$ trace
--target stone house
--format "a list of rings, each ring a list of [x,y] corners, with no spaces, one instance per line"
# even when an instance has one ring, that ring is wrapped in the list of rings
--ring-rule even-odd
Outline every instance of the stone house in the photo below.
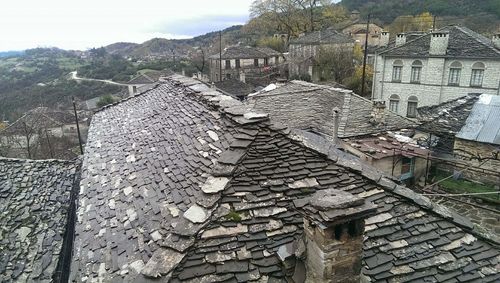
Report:
[[[236,100],[226,96],[191,78],[172,76],[155,89],[96,112],[89,134],[89,142],[82,166],[81,188],[79,192],[70,282],[79,282],[89,277],[96,281],[147,282],[153,280],[164,282],[326,282],[360,282],[385,281],[406,282],[425,277],[429,281],[443,282],[451,278],[462,282],[478,279],[488,283],[498,279],[497,257],[500,253],[495,240],[479,232],[469,220],[404,187],[373,168],[338,150],[321,136],[290,129],[269,119],[265,113],[254,111]]]
[[[38,107],[27,112],[20,118],[11,124],[0,133],[0,148],[4,148],[7,152],[7,156],[16,157],[28,157],[26,150],[29,146],[34,149],[51,138],[67,139],[68,143],[73,144],[78,144],[78,138],[77,127],[74,115],[72,111],[54,110],[47,107]],[[79,124],[83,144],[86,141],[88,126],[86,117],[80,113],[79,118]]]
[[[279,76],[280,70],[280,65],[284,60],[283,54],[270,48],[266,47],[231,46],[222,51],[222,54],[215,54],[210,56],[209,59],[210,81],[215,82],[227,79],[239,79],[245,83],[245,76],[257,77],[268,76],[274,74]],[[222,69],[222,75],[219,74]]]
[[[324,30],[314,31],[302,35],[297,38],[290,40],[289,47],[289,59],[288,63],[289,75],[292,78],[306,78],[315,81],[319,81],[321,75],[316,63],[320,54],[320,50],[334,50],[345,51],[352,54],[355,42],[352,38],[333,29],[326,29]]]
[[[375,68],[372,93],[372,99],[385,101],[391,111],[414,118],[417,114],[417,107],[435,105],[473,93],[481,93],[498,95],[500,90],[500,35],[494,35],[491,40],[467,28],[455,25],[446,27],[411,39],[405,34],[398,34],[394,42],[389,43],[388,34],[382,33],[384,45],[387,41],[387,46],[377,50],[374,64]]]
[[[269,91],[262,91],[254,95],[250,95],[247,100],[249,106],[258,111],[269,113],[271,119],[287,125],[292,128],[303,130],[322,135],[335,144],[362,160],[387,174],[411,183],[423,176],[428,165],[426,158],[429,151],[410,138],[402,135],[411,135],[417,124],[406,118],[387,110],[383,102],[375,103],[357,95],[349,90],[299,81],[293,81],[283,85],[279,85],[276,89]]]
[[[349,36],[353,38],[357,44],[364,48],[366,38],[367,28],[367,22],[360,21],[359,17],[351,17],[351,20],[334,25],[334,29],[340,31],[344,34]],[[370,23],[368,31],[368,46],[379,46],[383,29],[383,28],[374,23]]]
[[[479,172],[469,170],[464,172],[465,177],[474,180],[484,181],[494,184],[500,184],[500,96],[482,94],[474,105],[464,125],[457,134],[454,143],[454,156],[459,158],[465,161],[472,166],[479,168]],[[492,174],[484,171],[492,171],[497,173]]]

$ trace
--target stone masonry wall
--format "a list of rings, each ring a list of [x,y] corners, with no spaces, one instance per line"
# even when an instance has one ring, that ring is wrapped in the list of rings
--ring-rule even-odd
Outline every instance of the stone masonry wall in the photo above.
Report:
[[[496,176],[488,172],[474,171],[468,170],[463,173],[464,177],[473,180],[494,184],[500,184],[500,163],[500,145],[496,145],[465,140],[457,138],[456,137],[454,147],[454,155],[459,158],[471,164],[472,166],[477,167],[481,164],[480,168],[491,170],[498,172],[498,175]],[[496,160],[490,160],[483,164],[484,160],[480,161],[471,157],[473,156],[490,157],[494,157],[496,152]]]
[[[470,93],[482,93],[495,95],[499,95],[500,75],[500,60],[495,61],[491,60],[471,60],[459,59],[461,60],[438,58],[419,58],[423,65],[421,72],[421,80],[420,84],[410,83],[411,71],[411,64],[418,59],[398,58],[386,58],[381,56],[377,56],[374,83],[374,88],[373,95],[374,99],[385,100],[389,106],[389,97],[394,94],[398,95],[400,99],[398,110],[398,114],[406,116],[408,100],[409,96],[416,96],[418,99],[418,107],[434,105],[464,96]],[[482,88],[470,87],[470,83],[472,70],[472,65],[477,62],[483,62],[486,66],[484,73]],[[448,82],[450,70],[450,65],[456,61],[460,62],[462,66],[459,86],[448,86]],[[392,78],[393,64],[395,60],[403,60],[402,78],[401,83],[393,83]]]

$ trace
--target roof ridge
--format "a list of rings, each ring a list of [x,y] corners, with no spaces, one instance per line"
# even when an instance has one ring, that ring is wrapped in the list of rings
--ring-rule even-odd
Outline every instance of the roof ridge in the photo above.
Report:
[[[161,85],[163,84],[159,83],[155,83],[153,87],[142,92],[135,94],[135,95],[124,98],[118,101],[104,106],[94,111],[94,113],[97,113],[105,110],[112,107],[120,104],[127,101],[137,97],[141,96],[146,93],[157,88]]]
[[[76,163],[75,160],[75,159],[68,160],[58,159],[33,159],[13,158],[0,156],[0,162],[24,162],[43,163],[55,162],[62,163]]]

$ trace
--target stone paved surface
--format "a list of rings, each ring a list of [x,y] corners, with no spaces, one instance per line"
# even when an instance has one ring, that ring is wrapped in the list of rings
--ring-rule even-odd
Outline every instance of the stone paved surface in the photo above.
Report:
[[[285,278],[303,265],[302,253],[296,248],[294,264],[285,267],[277,254],[280,249],[290,251],[290,245],[300,247],[303,236],[303,216],[300,212],[314,193],[330,189],[343,190],[378,206],[377,214],[367,219],[363,255],[363,275],[366,280],[375,282],[444,281],[449,279],[462,282],[491,282],[500,279],[500,250],[475,231],[470,221],[387,179],[374,169],[344,155],[323,138],[273,124],[262,113],[253,113],[244,105],[220,94],[194,80],[174,75],[163,85],[98,112],[92,122],[82,176],[72,273],[72,282],[148,282],[155,278],[161,282],[285,282]],[[307,211],[314,213],[314,206],[309,206]]]
[[[51,282],[58,266],[66,228],[68,210],[70,203],[70,194],[77,176],[77,164],[69,161],[36,161],[5,159],[0,158],[0,282]]]

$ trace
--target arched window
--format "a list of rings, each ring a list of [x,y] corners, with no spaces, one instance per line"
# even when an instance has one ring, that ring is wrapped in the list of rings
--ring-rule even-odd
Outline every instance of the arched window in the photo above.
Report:
[[[418,102],[418,98],[415,96],[411,96],[408,98],[407,117],[414,118],[416,117],[417,113]]]
[[[472,69],[470,86],[477,87],[481,87],[482,85],[485,67],[484,63],[480,62],[477,62],[473,64]]]
[[[455,61],[450,66],[449,76],[449,80],[448,85],[453,85],[458,86],[460,83],[460,77],[462,66],[461,62]]]
[[[398,112],[400,97],[398,95],[394,94],[390,96],[389,101],[389,110],[397,113]]]
[[[395,60],[393,64],[393,68],[392,81],[395,82],[401,82],[401,78],[402,72],[403,62],[400,60]]]
[[[423,64],[422,63],[420,60],[416,60],[412,63],[411,76],[410,82],[413,83],[420,83],[421,77],[421,72]]]

